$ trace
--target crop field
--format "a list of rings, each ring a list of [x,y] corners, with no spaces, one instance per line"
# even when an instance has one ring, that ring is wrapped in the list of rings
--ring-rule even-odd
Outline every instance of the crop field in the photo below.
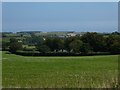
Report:
[[[59,57],[35,57],[29,56],[31,57],[24,56],[20,56],[12,54],[10,54],[7,52],[3,52],[2,62],[2,83],[3,87],[7,87],[12,88],[19,87],[26,88],[24,87],[33,88],[110,88],[117,87],[118,83],[118,55],[97,56],[79,56]]]

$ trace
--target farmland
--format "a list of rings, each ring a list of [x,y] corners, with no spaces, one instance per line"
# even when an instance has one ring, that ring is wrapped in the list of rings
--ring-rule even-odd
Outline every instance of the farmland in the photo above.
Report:
[[[118,83],[117,84],[118,70],[118,55],[114,55],[98,56],[77,56],[55,57],[38,57],[28,56],[30,57],[24,56],[20,56],[12,54],[8,54],[10,53],[4,51],[3,53],[2,64],[2,77],[2,83],[3,87],[21,87],[26,88],[24,87],[35,88],[91,88],[89,87],[96,88],[104,88],[108,87],[109,88],[116,87]]]

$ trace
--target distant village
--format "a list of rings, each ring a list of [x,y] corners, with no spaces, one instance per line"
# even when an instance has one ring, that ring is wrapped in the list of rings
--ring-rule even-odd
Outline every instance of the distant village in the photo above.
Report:
[[[63,38],[68,37],[81,36],[87,32],[82,32],[68,31],[53,31],[49,32],[35,31],[22,31],[20,32],[15,32],[17,33],[9,32],[3,32],[1,33],[3,37],[9,36],[20,37],[18,36],[26,37],[30,37],[32,35],[41,36],[46,37],[44,36],[55,37]],[[99,34],[109,35],[111,33],[103,33],[105,32]],[[0,36],[1,36],[1,35],[0,34]]]

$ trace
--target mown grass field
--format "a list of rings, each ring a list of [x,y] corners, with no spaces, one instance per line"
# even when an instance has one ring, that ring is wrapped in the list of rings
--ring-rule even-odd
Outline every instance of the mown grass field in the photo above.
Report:
[[[6,52],[3,52],[2,63],[3,67],[2,65],[3,72],[2,70],[2,81],[3,87],[20,87],[25,88],[23,87],[42,88],[107,88],[105,87],[111,88],[117,86],[118,68],[118,57],[117,55],[99,56],[89,56],[65,57],[31,57],[19,56],[12,54],[6,54]]]

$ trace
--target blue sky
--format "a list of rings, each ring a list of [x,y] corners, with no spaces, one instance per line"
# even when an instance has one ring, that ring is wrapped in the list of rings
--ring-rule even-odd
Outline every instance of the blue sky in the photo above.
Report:
[[[101,2],[103,3],[88,2],[82,3],[84,2],[63,2],[59,3],[51,2],[31,2],[33,3],[27,2],[23,2],[19,3],[11,2],[6,2],[2,3],[2,17],[3,31],[17,32],[18,31],[27,31],[33,30],[38,31],[76,31],[83,32],[87,31],[106,32],[110,32],[117,31],[118,25],[118,3],[116,2]]]
[[[0,32],[2,32],[2,3],[0,1]]]
[[[120,0],[1,0],[4,2],[118,2]]]

